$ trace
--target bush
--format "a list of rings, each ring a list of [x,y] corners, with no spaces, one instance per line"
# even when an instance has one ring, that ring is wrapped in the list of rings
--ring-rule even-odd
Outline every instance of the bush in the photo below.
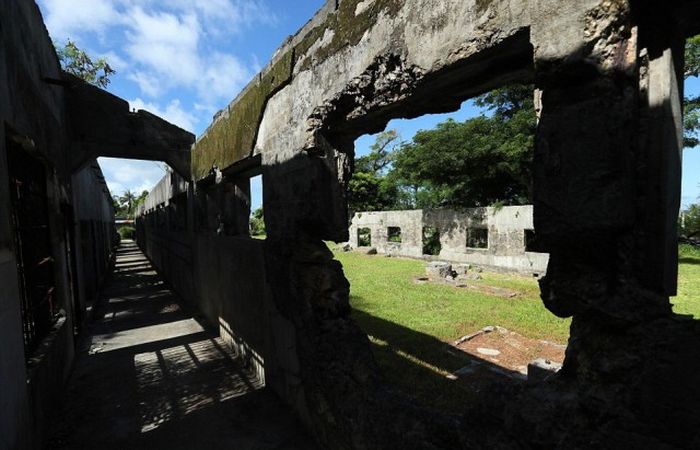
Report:
[[[130,226],[125,226],[118,229],[118,231],[119,235],[122,240],[127,239],[133,240],[135,237],[135,228]]]
[[[261,207],[253,212],[250,218],[249,226],[250,228],[250,236],[264,236],[266,233],[263,208]]]

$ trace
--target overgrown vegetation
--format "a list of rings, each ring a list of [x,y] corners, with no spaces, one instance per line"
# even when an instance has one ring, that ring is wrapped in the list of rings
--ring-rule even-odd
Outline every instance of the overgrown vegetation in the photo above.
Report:
[[[122,240],[127,239],[131,240],[135,239],[135,228],[130,226],[123,226],[118,229],[118,233],[120,237]]]
[[[684,238],[689,239],[696,239],[700,238],[700,204],[692,204],[685,210],[681,214],[679,218],[679,235]]]
[[[84,51],[77,46],[72,40],[68,39],[65,45],[58,45],[54,43],[59,60],[64,71],[73,75],[89,83],[101,88],[105,88],[110,84],[110,79],[116,72],[109,64],[105,58],[98,58],[94,60]]]
[[[250,235],[253,237],[263,237],[266,235],[266,231],[264,219],[264,214],[263,207],[258,207],[252,214],[249,221]]]

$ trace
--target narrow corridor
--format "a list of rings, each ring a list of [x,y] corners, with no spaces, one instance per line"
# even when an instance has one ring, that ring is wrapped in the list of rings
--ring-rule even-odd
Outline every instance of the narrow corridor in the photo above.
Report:
[[[136,245],[126,240],[119,248],[113,273],[105,283],[100,300],[95,307],[89,338],[84,341],[61,408],[54,420],[48,448],[61,449],[248,449],[303,449],[314,448],[291,413],[251,370],[246,370],[223,341],[196,319],[162,280]]]

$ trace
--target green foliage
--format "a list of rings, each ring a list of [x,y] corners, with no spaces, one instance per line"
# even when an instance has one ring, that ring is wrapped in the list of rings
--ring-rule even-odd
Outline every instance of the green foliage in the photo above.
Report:
[[[686,78],[692,76],[696,77],[700,75],[700,35],[688,39],[686,42],[685,51],[685,69],[684,73]]]
[[[138,196],[130,190],[126,190],[120,197],[113,196],[113,202],[115,210],[115,217],[121,218],[134,219],[134,214],[138,206],[144,203],[149,193],[146,189]]]
[[[700,96],[694,97],[685,97],[684,102],[684,148],[691,148],[700,145]],[[700,73],[700,35],[687,39],[685,49],[685,78],[698,77]]]
[[[700,260],[700,246],[693,245],[687,244],[680,244],[679,247],[679,257],[682,259],[691,259],[695,258]],[[700,261],[697,262],[700,264]]]
[[[250,232],[250,236],[265,236],[266,232],[263,207],[260,207],[253,212],[251,216],[249,224]]]
[[[358,246],[361,247],[367,247],[371,246],[371,230],[368,228],[359,228],[358,231]]]
[[[684,148],[691,148],[700,145],[700,97],[686,97],[684,100]]]
[[[686,238],[696,238],[700,237],[700,204],[691,204],[686,210],[682,212],[679,218],[679,235]]]
[[[389,130],[378,135],[368,155],[356,159],[354,172],[349,184],[349,208],[351,212],[360,211],[375,211],[393,209],[396,204],[399,193],[399,188],[395,182],[395,178],[386,176],[386,172],[392,161],[398,135],[395,130]]]
[[[526,204],[531,196],[531,170],[536,122],[531,86],[511,86],[488,93],[476,99],[475,104],[493,112],[492,116],[483,115],[460,123],[451,119],[438,125],[436,129],[418,132],[411,143],[401,146],[394,157],[394,171],[404,184],[416,187],[416,204],[423,203],[431,206],[460,207],[487,206],[499,201],[509,204]]]
[[[123,226],[118,229],[118,233],[120,237],[122,240],[127,239],[133,240],[135,237],[135,228],[130,226]]]
[[[116,73],[110,66],[105,58],[99,58],[94,61],[86,52],[82,50],[72,41],[69,38],[64,46],[54,44],[63,70],[78,77],[89,83],[102,88],[106,88],[110,82],[110,77]]]
[[[441,248],[440,235],[439,230],[433,227],[424,227],[422,231],[423,253],[425,255],[430,255],[437,256],[441,253]]]

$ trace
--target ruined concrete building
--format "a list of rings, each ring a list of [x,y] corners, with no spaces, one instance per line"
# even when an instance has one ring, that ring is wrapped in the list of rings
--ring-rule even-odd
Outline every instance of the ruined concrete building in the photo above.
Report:
[[[381,254],[414,258],[441,259],[456,262],[473,264],[495,270],[503,270],[539,276],[546,272],[548,255],[540,251],[534,231],[532,205],[465,209],[461,211],[447,210],[427,210],[364,212],[354,213],[349,230],[349,243],[352,248],[371,246]]]
[[[62,75],[36,6],[30,1],[1,0],[0,133],[0,331],[3,343],[0,355],[0,441],[4,448],[27,448],[41,425],[40,413],[70,368],[74,326],[98,274],[85,272],[87,258],[105,263],[110,213],[83,206],[76,185],[101,182],[90,161],[98,154],[164,160],[178,173],[161,182],[138,221],[138,242],[169,282],[263,372],[268,385],[291,407],[323,448],[383,449],[388,448],[700,448],[700,382],[700,323],[673,313],[668,297],[676,293],[677,265],[676,221],[680,194],[684,39],[700,32],[700,2],[689,0],[650,1],[642,0],[331,0],[296,34],[285,41],[267,66],[220,115],[190,150],[191,136],[144,112],[131,114],[122,100]],[[384,129],[389,119],[456,110],[463,101],[507,83],[534,83],[539,117],[534,164],[534,226],[544,251],[550,254],[546,277],[540,281],[543,303],[554,315],[574,318],[564,367],[555,381],[482,393],[459,417],[428,410],[386,382],[373,358],[367,337],[350,316],[349,283],[323,241],[348,241],[346,189],[352,169],[354,139]],[[41,286],[52,286],[53,303],[67,319],[52,324],[57,352],[37,365],[25,361],[22,338],[22,260],[54,255]],[[22,224],[16,218],[24,203],[8,190],[11,180],[26,180],[48,194],[30,197],[51,235],[33,240],[32,256],[25,256]],[[247,237],[251,177],[262,173],[267,240]]]

